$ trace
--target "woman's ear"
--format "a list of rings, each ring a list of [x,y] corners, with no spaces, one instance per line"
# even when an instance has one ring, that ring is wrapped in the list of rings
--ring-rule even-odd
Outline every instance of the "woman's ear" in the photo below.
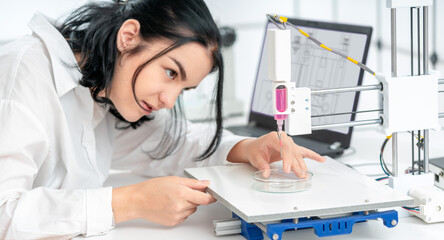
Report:
[[[133,19],[128,19],[123,23],[118,32],[117,37],[117,48],[121,54],[132,49],[136,47],[142,40],[142,39],[140,35],[140,24],[137,20]]]

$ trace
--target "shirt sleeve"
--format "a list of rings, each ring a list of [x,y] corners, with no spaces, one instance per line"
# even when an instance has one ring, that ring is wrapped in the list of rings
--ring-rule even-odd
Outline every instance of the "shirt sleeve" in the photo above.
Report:
[[[0,239],[38,239],[46,238],[68,239],[78,235],[88,236],[102,234],[113,228],[113,219],[111,206],[112,188],[86,189],[56,189],[44,187],[34,187],[33,182],[41,165],[48,157],[50,150],[48,135],[39,119],[23,105],[9,100],[0,100],[0,207]]]
[[[137,174],[151,177],[170,176],[168,175],[183,176],[184,168],[209,166],[214,165],[222,165],[228,163],[226,159],[232,147],[240,141],[246,139],[245,137],[234,135],[228,131],[223,131],[221,143],[214,154],[200,162],[195,159],[207,149],[215,133],[215,126],[210,124],[198,124],[187,122],[187,129],[182,133],[183,142],[177,145],[175,151],[163,159],[157,160],[152,158],[150,154],[158,148],[168,148],[169,144],[163,145],[158,144],[165,133],[165,122],[169,121],[167,111],[160,110],[153,120],[145,123],[136,129],[116,130],[115,143],[112,168],[123,170],[130,170]]]

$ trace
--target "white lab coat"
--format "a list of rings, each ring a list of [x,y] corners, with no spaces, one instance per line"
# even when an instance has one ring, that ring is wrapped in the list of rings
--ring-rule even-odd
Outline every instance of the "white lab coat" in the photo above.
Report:
[[[107,111],[93,102],[88,89],[77,84],[82,74],[74,67],[77,63],[68,44],[49,19],[40,14],[36,14],[28,25],[34,33],[8,44],[0,49],[0,239],[70,238],[79,235],[92,236],[106,233],[113,228],[113,215],[111,206],[112,188],[102,186],[108,175],[110,168],[129,169],[147,176],[182,175],[183,168],[187,167],[223,164],[230,149],[243,138],[224,132],[223,141],[215,154],[206,160],[197,162],[192,159],[206,149],[213,132],[189,124],[186,134],[186,142],[178,148],[176,153],[162,160],[153,160],[144,152],[157,146],[163,133],[166,112],[159,110],[154,121],[146,122],[139,129],[115,130],[116,118]]]

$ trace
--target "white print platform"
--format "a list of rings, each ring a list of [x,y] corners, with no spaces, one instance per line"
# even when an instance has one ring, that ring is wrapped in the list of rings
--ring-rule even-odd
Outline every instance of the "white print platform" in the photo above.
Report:
[[[265,222],[303,217],[318,217],[362,211],[369,211],[384,208],[392,208],[414,204],[414,200],[410,197],[395,191],[389,187],[352,169],[326,156],[326,162],[320,163],[307,159],[308,170],[313,173],[312,184],[311,188],[305,191],[292,193],[268,193],[258,191],[252,188],[253,182],[252,176],[256,169],[246,164],[235,164],[224,166],[217,166],[197,168],[189,168],[184,171],[186,176],[200,180],[210,180],[208,192],[229,209],[247,222]]]

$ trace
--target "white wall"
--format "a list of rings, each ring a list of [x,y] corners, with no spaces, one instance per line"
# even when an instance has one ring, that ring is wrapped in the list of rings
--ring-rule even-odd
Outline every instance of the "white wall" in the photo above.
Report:
[[[0,0],[0,42],[6,42],[18,38],[23,35],[30,33],[30,31],[27,24],[35,12],[39,11],[53,18],[57,18],[67,14],[73,9],[87,1],[85,0],[39,0],[37,1],[33,0]]]
[[[245,110],[249,107],[254,80],[259,57],[259,52],[262,41],[266,19],[265,13],[276,13],[281,15],[328,21],[336,21],[346,23],[368,25],[373,26],[374,30],[372,39],[374,43],[380,36],[385,44],[390,44],[390,10],[385,8],[385,0],[283,0],[279,1],[259,0],[205,0],[217,23],[221,26],[230,26],[235,28],[237,32],[237,40],[234,46],[234,58],[235,64],[234,75],[236,83],[236,97],[244,102]],[[0,0],[0,43],[14,39],[28,33],[27,23],[35,11],[40,11],[51,17],[55,18],[67,13],[71,9],[82,4],[86,0],[41,0],[37,1],[31,0]],[[399,62],[398,66],[400,74],[408,74],[410,70],[409,50],[410,46],[409,29],[409,9],[398,10],[398,28]],[[372,44],[366,65],[379,72],[390,73],[390,52],[388,48],[381,53],[376,52],[376,46]],[[362,95],[360,107],[361,110],[376,108],[376,97],[374,93],[367,92]],[[444,41],[444,15],[437,15],[438,21],[437,31],[438,43]],[[438,55],[442,59],[437,69],[444,73],[444,46],[437,44]],[[377,81],[366,73],[363,84],[373,84]],[[437,6],[437,12],[444,12],[444,2],[438,1]],[[430,39],[433,32],[430,28]],[[430,8],[430,15],[434,11]],[[376,19],[380,20],[380,27]],[[433,47],[430,43],[430,52]]]

